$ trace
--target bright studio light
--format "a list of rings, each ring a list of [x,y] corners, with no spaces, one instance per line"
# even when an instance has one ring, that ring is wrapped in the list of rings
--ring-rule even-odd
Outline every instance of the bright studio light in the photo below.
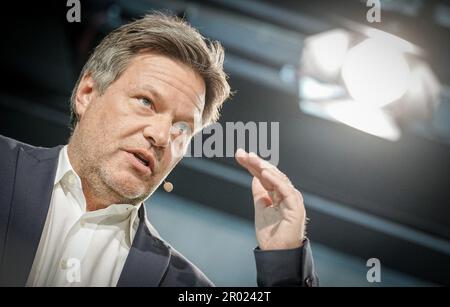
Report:
[[[309,37],[305,42],[304,58],[307,58],[307,64],[312,71],[319,74],[323,77],[330,77],[332,78],[339,73],[350,44],[350,36],[347,31],[340,29],[337,29],[322,33]]]
[[[373,28],[354,25],[349,29],[340,28],[312,35],[305,39],[298,82],[300,108],[305,113],[325,119],[340,122],[356,129],[394,142],[400,138],[401,132],[398,121],[405,122],[420,119],[428,119],[439,102],[440,84],[430,67],[423,59],[424,51],[419,47],[398,36]],[[391,103],[392,108],[384,108]]]
[[[325,108],[325,112],[332,118],[349,126],[370,134],[393,141],[399,140],[401,132],[389,116],[382,110],[376,107],[371,106],[352,101],[341,101],[328,104]]]
[[[399,37],[389,33],[373,28],[367,28],[364,32],[367,37],[375,39],[381,43],[396,49],[398,51],[406,53],[418,54],[422,52],[418,47],[407,41]]]
[[[380,107],[390,103],[402,97],[408,89],[410,77],[410,68],[404,56],[401,51],[382,40],[374,38],[370,38],[350,49],[342,67],[342,76],[351,97],[358,102]]]

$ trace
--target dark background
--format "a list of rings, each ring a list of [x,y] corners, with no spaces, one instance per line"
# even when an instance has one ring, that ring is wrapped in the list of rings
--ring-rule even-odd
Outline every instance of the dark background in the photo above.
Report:
[[[128,20],[139,17],[150,9],[165,9],[186,19],[206,36],[222,41],[227,51],[225,67],[236,96],[223,107],[221,123],[228,121],[280,122],[280,167],[304,194],[310,222],[308,233],[313,242],[359,259],[378,258],[388,268],[434,284],[450,285],[450,188],[450,131],[449,101],[444,99],[438,112],[442,119],[440,133],[430,130],[405,130],[400,141],[392,142],[371,136],[343,125],[304,114],[299,109],[296,85],[280,78],[280,70],[287,65],[298,66],[301,55],[302,41],[309,35],[338,27],[336,16],[367,25],[365,1],[81,1],[81,23],[69,23],[66,19],[66,1],[50,1],[45,5],[8,1],[2,4],[1,33],[0,134],[39,146],[51,146],[68,143],[69,97],[78,74],[92,49],[106,33]],[[253,219],[253,207],[243,204],[252,202],[248,177],[231,158],[188,158],[168,177],[175,185],[174,195],[249,221]],[[382,11],[382,24],[372,26],[398,34],[426,50],[426,59],[445,88],[450,82],[450,27],[436,20],[436,11],[443,13],[450,20],[450,7],[445,1],[398,1],[400,9]],[[419,3],[419,9],[413,14],[406,14],[408,6]]]

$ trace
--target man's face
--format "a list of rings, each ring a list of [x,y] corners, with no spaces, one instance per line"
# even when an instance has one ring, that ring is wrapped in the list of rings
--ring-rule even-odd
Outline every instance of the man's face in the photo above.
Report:
[[[69,157],[78,162],[76,169],[83,181],[87,182],[96,193],[114,196],[111,201],[123,203],[136,203],[142,201],[151,194],[179,161],[196,129],[200,128],[205,96],[205,85],[203,79],[189,67],[163,56],[142,53],[131,60],[127,68],[117,80],[111,84],[101,97],[93,88],[93,80],[88,76],[81,81],[77,95],[76,103],[77,111],[81,118],[77,126],[69,147]],[[71,144],[74,157],[70,156]]]

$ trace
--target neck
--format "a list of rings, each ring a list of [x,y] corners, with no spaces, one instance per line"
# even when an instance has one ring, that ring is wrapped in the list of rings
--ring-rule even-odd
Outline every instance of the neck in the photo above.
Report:
[[[82,188],[86,203],[86,211],[94,211],[106,208],[110,205],[114,203],[113,201],[109,201],[103,197],[100,196],[101,193],[94,191],[88,181],[84,178],[80,177],[82,184]]]
[[[83,192],[86,204],[86,211],[94,211],[106,208],[112,204],[123,202],[118,194],[104,185],[101,180],[95,172],[90,172],[86,170],[81,165],[88,165],[87,161],[83,161],[82,157],[76,150],[76,146],[69,142],[67,151],[70,163],[75,172],[80,178]]]

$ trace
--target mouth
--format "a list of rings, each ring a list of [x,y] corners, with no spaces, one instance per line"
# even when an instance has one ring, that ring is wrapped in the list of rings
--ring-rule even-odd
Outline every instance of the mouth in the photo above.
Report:
[[[155,161],[152,155],[148,150],[142,149],[132,149],[128,150],[124,150],[132,157],[133,163],[138,169],[146,173],[150,171],[153,173],[154,171],[155,165]]]
[[[140,154],[136,153],[133,153],[134,157],[138,159],[144,166],[148,167],[149,165],[149,163],[147,159]]]

